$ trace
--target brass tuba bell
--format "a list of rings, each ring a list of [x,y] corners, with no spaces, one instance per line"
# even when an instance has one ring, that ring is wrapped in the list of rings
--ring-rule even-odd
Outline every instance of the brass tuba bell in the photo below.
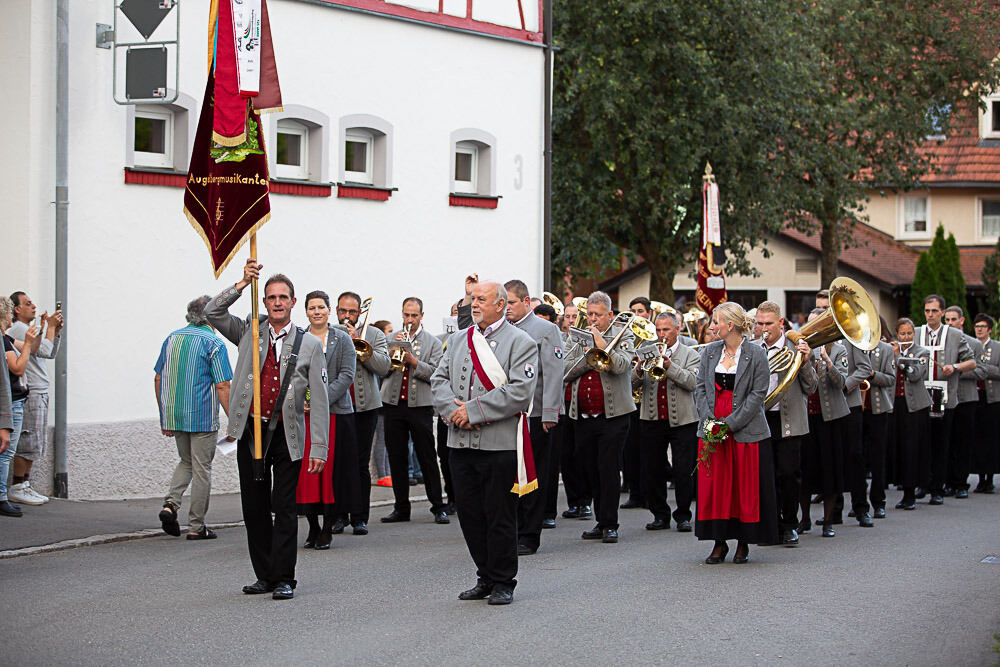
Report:
[[[788,331],[785,336],[794,344],[801,339],[806,341],[811,349],[842,339],[861,350],[868,351],[876,348],[881,337],[881,325],[877,308],[867,292],[854,280],[844,277],[838,277],[830,284],[829,291],[830,306],[823,314],[802,326],[799,331]],[[804,361],[804,355],[786,347],[769,356],[769,373],[783,374],[777,386],[765,399],[764,408],[768,409],[776,404],[789,389]]]
[[[562,316],[564,312],[564,304],[555,294],[548,292],[543,292],[541,300],[553,308],[557,316]]]

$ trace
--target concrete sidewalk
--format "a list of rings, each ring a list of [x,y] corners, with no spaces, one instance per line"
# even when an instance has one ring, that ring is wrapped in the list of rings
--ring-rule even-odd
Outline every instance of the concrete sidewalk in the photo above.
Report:
[[[88,501],[53,499],[42,506],[21,505],[25,516],[18,518],[0,516],[0,558],[4,558],[159,535],[163,535],[157,515],[163,504],[162,498]],[[205,523],[213,528],[242,525],[242,515],[239,494],[218,494],[211,497]],[[392,505],[392,488],[372,486],[372,508]],[[422,485],[410,488],[411,502],[426,501]],[[187,509],[186,501],[179,514],[182,529],[186,529]],[[377,521],[382,513],[374,511],[370,520]]]

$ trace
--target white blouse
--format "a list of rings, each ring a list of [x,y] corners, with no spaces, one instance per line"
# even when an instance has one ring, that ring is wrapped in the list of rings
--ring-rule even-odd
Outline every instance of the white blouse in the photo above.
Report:
[[[716,367],[714,372],[726,374],[734,374],[736,373],[741,355],[742,347],[742,341],[735,353],[734,365],[728,369],[723,366],[723,362],[726,357],[726,350],[725,343],[723,343],[722,354]]]

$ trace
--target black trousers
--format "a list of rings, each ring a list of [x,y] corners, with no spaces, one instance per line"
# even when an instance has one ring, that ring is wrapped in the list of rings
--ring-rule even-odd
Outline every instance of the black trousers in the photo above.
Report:
[[[560,465],[564,488],[569,507],[574,507],[591,504],[594,496],[583,470],[583,465],[577,450],[574,421],[564,414],[559,417],[560,439]]]
[[[694,465],[697,447],[697,423],[671,427],[668,421],[653,421],[639,421],[639,440],[642,477],[642,493],[654,518],[669,521],[670,513],[667,489],[668,447],[670,448],[675,470],[675,494],[677,507],[672,514],[676,522],[692,520],[691,504],[694,494]]]
[[[408,518],[411,511],[406,481],[409,477],[408,471],[409,441],[412,438],[415,453],[421,468],[426,494],[431,504],[431,512],[436,513],[443,510],[440,475],[438,466],[432,427],[433,407],[413,407],[385,405],[383,409],[384,432],[391,475],[393,479],[394,509],[397,513]]]
[[[844,439],[845,469],[845,486],[850,491],[852,507],[858,517],[868,511],[867,486],[867,479],[864,452],[864,432],[862,407],[850,407],[850,412],[845,418],[843,427]]]
[[[458,517],[463,536],[476,567],[478,579],[484,583],[511,590],[515,587],[518,567],[517,544],[517,497],[510,491],[517,474],[517,457],[515,451],[489,451],[453,448],[449,453]]]
[[[350,523],[355,526],[360,522],[368,522],[371,496],[371,474],[369,469],[378,416],[378,408],[354,414],[357,447],[358,469],[358,482],[355,488],[354,501],[350,514]]]
[[[973,443],[979,435],[976,420],[978,401],[971,401],[958,404],[955,409],[949,450],[948,479],[948,486],[954,489],[969,489],[968,477],[971,471]]]
[[[555,519],[557,514],[559,488],[558,484],[561,465],[561,451],[563,435],[567,427],[560,416],[559,422],[549,431],[550,452],[548,472],[544,482],[540,481],[541,489],[544,494],[543,519]]]
[[[977,411],[977,432],[973,452],[973,465],[972,472],[979,475],[980,482],[992,483],[992,477],[997,471],[997,457],[1000,441],[1000,403],[987,403],[985,393],[981,391]]]
[[[541,417],[529,418],[529,428],[536,475],[539,484],[539,488],[518,499],[517,508],[518,542],[536,550],[540,545],[541,523],[544,516],[546,503],[546,486],[549,475],[551,456],[551,434],[544,431]]]
[[[943,417],[930,419],[931,430],[929,443],[930,453],[929,491],[934,495],[942,495],[947,480],[947,476],[952,425],[955,414],[955,409],[945,409]]]
[[[890,413],[876,414],[870,411],[863,413],[863,433],[864,449],[866,453],[866,468],[871,471],[872,477],[869,493],[869,497],[872,508],[884,508],[886,499],[885,492],[887,486],[886,469],[886,450]]]
[[[774,474],[779,530],[786,531],[795,529],[798,524],[799,497],[801,490],[801,450],[802,440],[801,436],[781,437],[782,427],[780,411],[768,411],[765,414],[771,434],[774,468]]]
[[[250,560],[257,579],[272,584],[287,583],[295,587],[295,569],[297,554],[297,508],[295,495],[302,459],[292,461],[289,455],[283,425],[278,423],[265,455],[265,475],[262,481],[254,481],[252,465],[253,428],[246,428],[237,445],[237,459],[240,483],[242,511],[246,529]]]
[[[637,410],[628,415],[629,425],[622,456],[622,471],[623,483],[627,486],[630,500],[640,503],[646,502],[641,487],[642,480],[639,427],[639,411]]]
[[[448,423],[438,415],[437,420],[437,430],[436,434],[437,454],[444,483],[444,492],[450,502],[454,502],[454,494],[449,461],[449,449],[447,445],[449,428]]]
[[[895,397],[893,416],[896,433],[896,481],[907,490],[912,491],[917,487],[925,487],[929,485],[930,475],[930,434],[932,421],[929,417],[929,407],[913,412],[909,411],[905,397]]]
[[[628,414],[610,418],[601,415],[596,417],[576,420],[574,424],[574,433],[575,443],[584,472],[584,476],[594,493],[594,511],[598,527],[604,529],[618,529],[618,511],[621,480],[619,466],[620,456],[628,432]]]
[[[339,414],[335,416],[335,435],[333,445],[333,456],[328,458],[334,467],[332,473],[334,503],[331,512],[332,516],[348,521],[352,513],[356,511],[358,479],[356,472],[358,468],[358,451],[355,424],[355,414]]]

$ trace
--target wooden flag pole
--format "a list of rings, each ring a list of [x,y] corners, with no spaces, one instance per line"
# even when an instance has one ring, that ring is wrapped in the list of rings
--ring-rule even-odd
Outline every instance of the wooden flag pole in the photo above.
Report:
[[[251,317],[253,376],[253,400],[254,409],[252,417],[253,421],[254,444],[253,449],[253,465],[254,479],[261,482],[264,478],[264,465],[262,449],[261,405],[260,356],[260,333],[258,287],[258,279],[254,277],[251,281],[251,290],[252,308]],[[256,232],[250,234],[250,255],[258,264]]]

